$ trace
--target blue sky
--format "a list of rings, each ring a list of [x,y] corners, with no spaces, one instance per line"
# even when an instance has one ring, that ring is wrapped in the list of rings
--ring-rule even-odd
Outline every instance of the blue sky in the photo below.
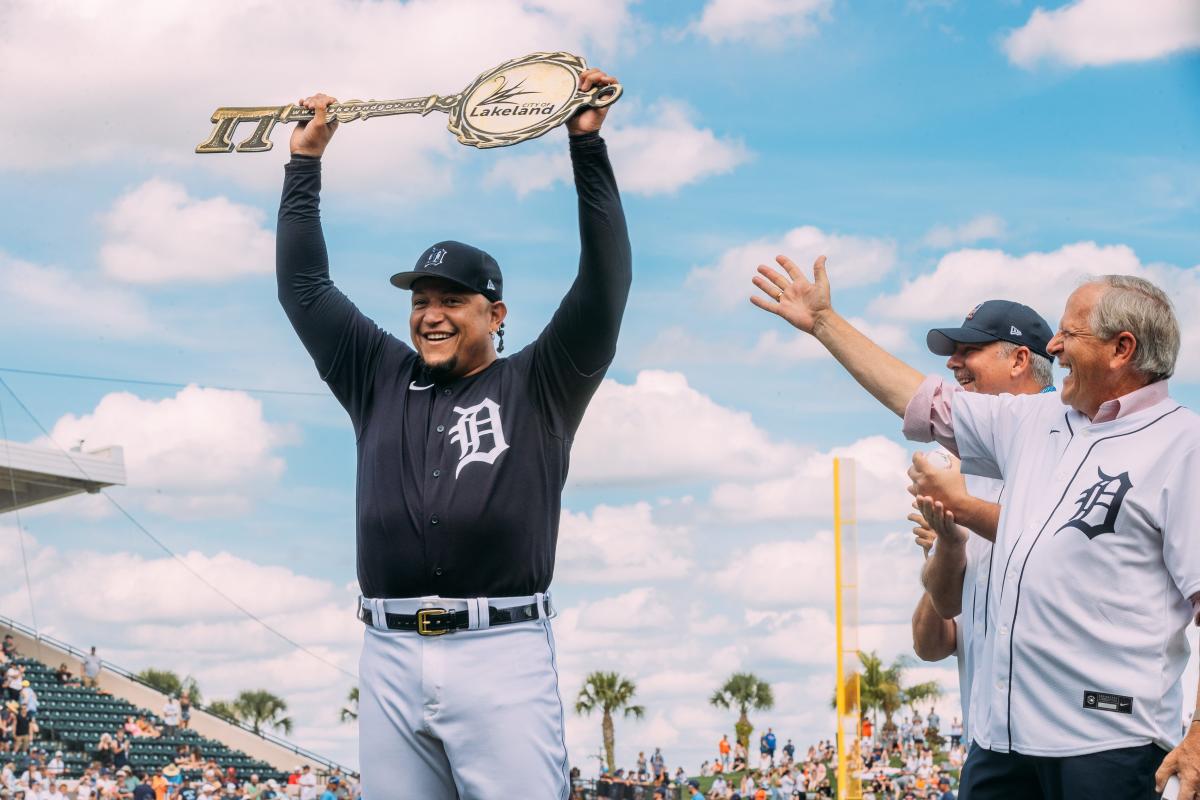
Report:
[[[618,76],[627,90],[605,127],[633,236],[636,276],[617,359],[581,430],[567,495],[556,582],[564,696],[570,701],[588,669],[616,669],[638,680],[648,719],[618,726],[620,760],[661,745],[670,761],[694,768],[733,721],[705,704],[709,692],[732,670],[751,669],[776,684],[780,707],[756,720],[804,743],[828,735],[831,670],[828,469],[831,451],[860,458],[863,584],[880,587],[861,601],[864,645],[890,657],[904,652],[919,557],[907,540],[902,466],[909,454],[896,425],[815,349],[745,301],[754,266],[782,251],[804,262],[827,252],[837,305],[899,354],[931,372],[941,365],[922,348],[926,328],[954,322],[988,296],[1024,299],[1055,324],[1067,291],[1087,272],[1136,272],[1163,283],[1176,296],[1186,338],[1173,393],[1197,405],[1200,282],[1200,10],[1185,0],[1142,2],[1136,13],[1115,0],[867,3],[833,0],[608,3],[599,21],[591,5],[564,1],[358,3],[311,0],[282,9],[265,3],[215,6],[201,19],[184,3],[97,3],[74,8],[15,2],[0,8],[0,87],[13,108],[37,109],[11,119],[0,141],[0,325],[10,342],[0,366],[197,384],[186,390],[0,374],[64,446],[125,446],[131,485],[111,493],[192,565],[271,622],[352,673],[360,634],[352,618],[354,442],[340,408],[330,398],[214,391],[207,386],[323,391],[274,299],[271,240],[288,129],[277,129],[271,154],[194,156],[214,106],[284,102],[312,91],[376,99],[456,91],[489,66],[532,50],[570,49]],[[324,215],[335,279],[377,322],[403,333],[408,298],[385,282],[432,241],[454,237],[489,249],[505,269],[513,351],[537,334],[571,280],[578,250],[572,189],[563,181],[564,130],[504,152],[463,149],[434,114],[344,125],[326,157]],[[178,570],[98,497],[24,513],[40,625],[129,667],[168,666],[196,673],[213,697],[237,691],[251,674],[283,691],[297,711],[300,742],[354,763],[354,730],[333,716],[351,679],[278,644]],[[597,720],[570,720],[570,748],[581,766],[600,740]],[[14,519],[1,519],[0,560],[20,578]],[[34,441],[41,433],[2,395],[11,440]],[[29,605],[20,582],[0,594],[0,612],[28,622]],[[957,699],[951,663],[918,670],[945,683],[951,714]]]

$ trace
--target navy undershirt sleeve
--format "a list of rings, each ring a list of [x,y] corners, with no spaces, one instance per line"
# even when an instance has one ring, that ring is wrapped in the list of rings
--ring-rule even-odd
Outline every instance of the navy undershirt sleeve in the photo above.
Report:
[[[624,215],[617,185],[604,140],[596,133],[570,137],[570,148],[578,200],[581,249],[577,277],[535,345],[533,378],[555,428],[565,437],[571,437],[582,418],[584,410],[615,354],[618,335],[632,280],[632,254]]]
[[[313,359],[320,375],[350,415],[357,434],[361,433],[369,408],[373,375],[384,349],[392,343],[407,347],[381,329],[358,309],[334,284],[329,275],[329,261],[320,218],[321,163],[318,158],[295,155],[285,167],[285,178],[279,211],[276,244],[277,275],[279,300],[305,348]]]

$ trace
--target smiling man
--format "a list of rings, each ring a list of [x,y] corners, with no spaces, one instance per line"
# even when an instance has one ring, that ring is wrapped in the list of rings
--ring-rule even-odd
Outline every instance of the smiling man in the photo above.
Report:
[[[750,301],[815,337],[869,393],[902,418],[908,438],[939,442],[962,457],[962,471],[1006,481],[997,536],[987,608],[987,631],[971,703],[973,744],[961,777],[964,800],[1060,799],[1148,800],[1169,774],[1179,773],[1183,800],[1193,800],[1200,785],[1200,732],[1194,724],[1180,742],[1183,692],[1180,680],[1189,656],[1185,632],[1200,594],[1200,418],[1170,398],[1167,383],[1178,357],[1181,333],[1169,297],[1152,283],[1136,277],[1111,275],[1091,278],[1072,293],[1047,351],[1069,370],[1061,394],[988,395],[921,374],[878,347],[833,310],[824,257],[817,259],[811,281],[789,258],[777,258],[784,272],[761,265],[753,282],[763,293]]]
[[[358,447],[357,516],[358,578],[363,595],[358,616],[367,625],[360,667],[360,759],[364,797],[490,800],[515,797],[566,798],[570,788],[563,714],[549,619],[554,613],[547,593],[553,572],[561,499],[573,437],[613,355],[631,280],[631,251],[616,183],[600,131],[607,109],[585,109],[567,123],[579,206],[581,249],[577,277],[550,322],[535,341],[511,357],[500,358],[506,309],[501,269],[491,255],[458,241],[441,241],[422,252],[412,269],[394,274],[392,284],[411,291],[408,346],[365,317],[331,282],[319,212],[321,159],[337,125],[324,121],[331,97],[316,94],[300,103],[317,111],[314,121],[294,131],[279,215],[277,272],[280,301],[322,376],[352,418]],[[582,74],[580,90],[616,82],[597,69]]]
[[[970,698],[987,626],[985,618],[993,549],[1004,482],[992,478],[961,474],[957,458],[945,467],[917,452],[909,473],[918,511],[908,518],[917,524],[918,543],[929,550],[921,574],[924,591],[911,618],[915,654],[925,661],[937,661],[954,654],[957,662],[964,729],[970,742],[969,716]],[[1048,323],[1030,307],[1008,300],[989,300],[974,307],[960,326],[929,330],[925,339],[930,352],[947,357],[946,367],[964,391],[988,394],[1034,394],[1053,390],[1053,366],[1047,350],[1052,334]]]

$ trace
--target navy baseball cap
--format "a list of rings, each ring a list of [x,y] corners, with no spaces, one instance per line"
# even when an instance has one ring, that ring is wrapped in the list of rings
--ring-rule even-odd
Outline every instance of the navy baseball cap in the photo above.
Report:
[[[1037,312],[1025,305],[1008,300],[990,300],[978,305],[968,313],[961,327],[953,328],[936,328],[929,331],[926,338],[928,349],[936,355],[947,356],[952,355],[957,344],[982,344],[997,341],[1005,341],[1028,347],[1034,353],[1050,359],[1047,348],[1053,334],[1049,325]]]
[[[400,272],[393,275],[389,281],[400,289],[410,289],[415,282],[421,278],[436,277],[454,282],[495,302],[502,299],[503,281],[500,269],[495,259],[487,253],[477,248],[457,241],[448,240],[434,244],[421,254],[412,271]]]

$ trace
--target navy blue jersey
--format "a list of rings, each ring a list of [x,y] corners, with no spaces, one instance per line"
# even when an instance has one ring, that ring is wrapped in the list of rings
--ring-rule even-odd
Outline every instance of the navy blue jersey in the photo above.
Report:
[[[531,345],[467,378],[431,380],[412,348],[368,319],[332,284],[319,212],[320,160],[296,155],[286,167],[277,238],[277,272],[280,302],[323,378],[351,417],[358,445],[357,512],[358,576],[361,590],[367,597],[459,597],[527,595],[548,589],[553,572],[562,490],[567,475],[572,439],[613,355],[631,280],[631,254],[622,208],[605,145],[597,133],[569,140],[579,201],[581,253],[577,277],[548,325]]]

